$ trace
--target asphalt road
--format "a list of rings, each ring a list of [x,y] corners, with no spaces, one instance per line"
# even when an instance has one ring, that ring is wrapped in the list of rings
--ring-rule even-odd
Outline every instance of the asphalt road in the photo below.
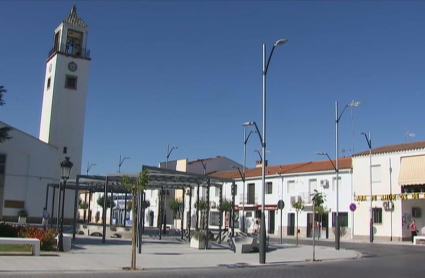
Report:
[[[373,243],[361,243],[341,242],[341,248],[355,250],[362,253],[363,256],[359,259],[330,261],[324,262],[310,262],[291,264],[282,264],[274,266],[261,266],[257,267],[237,266],[224,266],[212,268],[202,269],[160,270],[153,270],[127,271],[103,273],[97,272],[63,273],[55,273],[51,272],[45,273],[0,273],[0,277],[97,277],[170,277],[174,278],[187,277],[242,277],[246,278],[281,277],[294,277],[305,278],[312,277],[335,278],[339,277],[348,278],[385,277],[385,278],[400,277],[425,277],[425,246],[420,246],[389,244]],[[325,246],[334,246],[334,242],[326,241],[319,241],[316,245]],[[311,241],[300,240],[300,244],[311,244]],[[286,238],[285,241],[292,242]]]

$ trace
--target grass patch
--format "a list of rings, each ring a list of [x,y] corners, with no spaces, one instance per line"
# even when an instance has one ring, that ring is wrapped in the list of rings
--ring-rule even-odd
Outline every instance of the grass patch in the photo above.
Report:
[[[7,244],[3,244],[5,245],[0,244],[0,252],[22,252],[31,251],[31,245],[21,245]]]

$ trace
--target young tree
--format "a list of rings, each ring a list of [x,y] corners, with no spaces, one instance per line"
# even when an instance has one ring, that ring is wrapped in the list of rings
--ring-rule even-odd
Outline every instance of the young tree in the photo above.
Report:
[[[296,223],[297,221],[296,228],[296,244],[298,247],[298,239],[299,235],[298,230],[299,229],[298,222],[298,218],[299,214],[304,208],[304,202],[300,199],[298,199],[298,201],[292,203],[292,209],[293,207],[296,211]]]
[[[313,261],[315,261],[315,241],[316,223],[315,214],[318,208],[319,208],[323,205],[325,201],[325,196],[322,194],[324,193],[318,192],[315,188],[314,193],[311,194],[312,198],[313,208]]]
[[[169,208],[173,211],[173,217],[175,220],[178,212],[179,212],[180,206],[184,205],[183,204],[183,203],[182,199],[178,198],[177,199],[173,199],[169,204]]]
[[[201,223],[202,229],[205,229],[204,224],[205,226],[204,219],[204,215],[207,208],[207,203],[205,199],[203,198],[199,200],[199,210],[201,211],[201,219],[202,225]],[[195,209],[197,209],[198,207],[198,205],[196,201],[194,205]]]
[[[6,126],[1,128],[0,129],[0,143],[1,143],[12,138],[13,137],[10,137],[8,133],[12,130],[12,128],[8,126]],[[0,106],[3,106],[5,103],[3,99],[3,94],[7,92],[7,90],[3,87],[5,86],[0,86]]]
[[[231,212],[232,210],[232,201],[228,199],[223,199],[221,205],[218,206],[218,210],[222,212]]]
[[[106,208],[111,208],[115,207],[115,204],[112,197],[110,196],[108,196],[106,200]],[[101,209],[106,209],[102,206],[104,206],[104,198],[105,198],[103,194],[102,196],[97,199],[97,204],[101,207],[103,208]]]
[[[136,239],[137,221],[136,206],[136,202],[148,185],[149,179],[148,170],[144,170],[139,173],[138,178],[131,178],[127,176],[123,176],[121,181],[125,188],[131,192],[132,196],[132,209],[131,207],[132,215],[132,240],[131,263],[131,270],[136,270]]]

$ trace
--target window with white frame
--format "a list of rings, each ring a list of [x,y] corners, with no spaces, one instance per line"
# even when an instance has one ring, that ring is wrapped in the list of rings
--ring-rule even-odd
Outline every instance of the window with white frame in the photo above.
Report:
[[[288,181],[287,182],[287,193],[296,193],[296,189],[295,182],[294,180],[290,180]]]
[[[219,187],[215,187],[215,197],[219,197],[220,195],[220,188]]]
[[[333,177],[332,180],[332,191],[336,191],[336,177]],[[341,176],[338,176],[338,184],[340,188],[341,186],[341,180],[342,182]]]
[[[314,193],[314,190],[317,190],[317,179],[310,179],[309,182],[309,195]]]
[[[221,222],[220,224],[220,212],[218,211],[210,211],[210,225],[216,226],[220,226]]]
[[[266,194],[272,194],[273,192],[273,186],[272,182],[267,182],[266,185]]]
[[[372,183],[376,183],[381,182],[381,165],[372,165]]]

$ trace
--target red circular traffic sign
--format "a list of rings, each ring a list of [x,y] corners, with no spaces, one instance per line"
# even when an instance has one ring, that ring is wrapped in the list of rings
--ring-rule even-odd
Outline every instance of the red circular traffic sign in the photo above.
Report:
[[[354,212],[356,209],[356,204],[355,203],[351,203],[349,206],[350,211]]]

